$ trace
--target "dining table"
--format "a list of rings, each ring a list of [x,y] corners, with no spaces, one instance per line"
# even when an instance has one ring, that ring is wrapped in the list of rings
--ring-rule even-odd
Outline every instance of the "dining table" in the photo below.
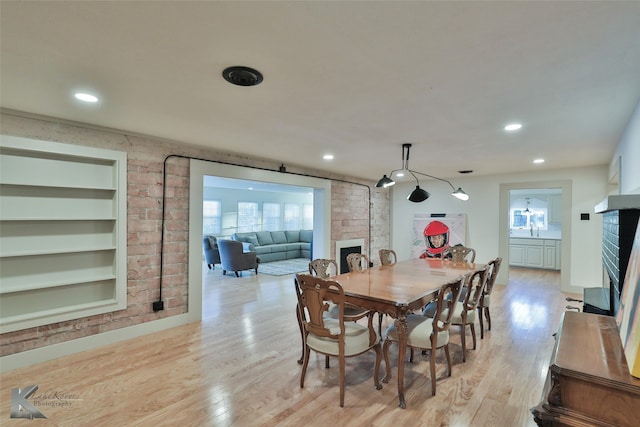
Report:
[[[344,273],[331,277],[330,280],[336,281],[343,287],[347,303],[366,309],[385,314],[395,319],[395,325],[398,335],[398,398],[400,408],[406,408],[404,392],[404,364],[402,360],[406,353],[408,331],[407,317],[410,313],[420,310],[437,296],[438,291],[442,286],[459,280],[463,277],[485,269],[485,264],[462,262],[454,262],[448,259],[432,258],[419,258],[398,262],[394,264],[377,266],[363,270]]]

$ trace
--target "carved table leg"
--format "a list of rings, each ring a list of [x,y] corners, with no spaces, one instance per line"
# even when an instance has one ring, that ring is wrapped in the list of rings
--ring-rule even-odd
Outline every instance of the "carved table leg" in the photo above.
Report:
[[[407,339],[407,334],[408,330],[406,313],[400,313],[395,323],[398,336],[398,388],[399,406],[404,409],[406,406],[404,392],[404,369],[406,353]]]

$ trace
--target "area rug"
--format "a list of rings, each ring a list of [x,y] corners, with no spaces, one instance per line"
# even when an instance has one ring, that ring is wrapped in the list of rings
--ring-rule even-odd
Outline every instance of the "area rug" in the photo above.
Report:
[[[310,260],[307,258],[296,258],[286,260],[263,263],[259,264],[258,273],[278,276],[303,272],[308,273],[309,269],[308,265]]]

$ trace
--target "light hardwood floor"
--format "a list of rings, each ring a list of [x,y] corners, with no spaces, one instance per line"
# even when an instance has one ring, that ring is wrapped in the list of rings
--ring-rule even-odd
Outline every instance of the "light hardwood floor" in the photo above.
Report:
[[[438,355],[436,396],[431,396],[428,356],[421,355],[405,369],[406,410],[398,407],[395,373],[397,369],[397,346],[391,349],[394,378],[380,390],[375,389],[372,378],[374,352],[347,360],[345,408],[340,408],[336,360],[328,370],[324,368],[324,358],[312,352],[304,389],[299,386],[301,366],[296,362],[300,354],[300,339],[295,314],[295,299],[292,275],[277,277],[244,273],[244,277],[222,276],[221,271],[204,269],[203,321],[9,372],[1,376],[0,425],[67,426],[344,426],[535,426],[528,409],[539,402],[554,342],[553,335],[567,303],[559,290],[559,273],[540,270],[512,269],[507,286],[497,285],[492,296],[492,328],[478,344],[477,349],[468,351],[467,362],[462,363],[459,327],[452,328],[453,375],[447,378],[443,354]],[[66,406],[38,406],[48,419],[31,421],[10,418],[11,388],[39,385],[36,395],[57,393]]]

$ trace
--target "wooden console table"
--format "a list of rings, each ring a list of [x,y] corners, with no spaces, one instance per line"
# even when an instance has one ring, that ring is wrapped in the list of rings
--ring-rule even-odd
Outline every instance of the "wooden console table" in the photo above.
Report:
[[[556,337],[556,342],[542,396],[542,402],[531,410],[537,424],[544,427],[561,426],[635,427],[640,426],[640,380],[630,375],[616,323],[614,317],[575,312],[565,312]]]

